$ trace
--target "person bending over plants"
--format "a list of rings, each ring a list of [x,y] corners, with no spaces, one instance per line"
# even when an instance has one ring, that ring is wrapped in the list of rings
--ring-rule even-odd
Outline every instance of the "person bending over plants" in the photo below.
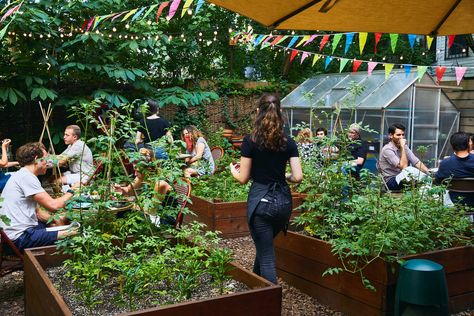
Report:
[[[10,219],[10,225],[0,222],[2,228],[8,236],[20,250],[27,248],[49,245],[54,244],[57,240],[77,233],[77,230],[59,231],[46,231],[46,223],[52,219],[54,213],[65,206],[66,201],[72,198],[74,194],[74,190],[70,189],[62,196],[57,198],[53,198],[45,191],[37,177],[46,173],[48,161],[44,158],[48,155],[43,144],[39,143],[29,143],[22,146],[17,150],[16,155],[18,161],[22,168],[11,176],[4,189],[1,196],[4,200],[0,211],[0,215],[4,215]],[[62,225],[66,224],[66,218],[61,216],[59,219],[53,221],[51,225]],[[38,204],[45,209],[44,211],[38,207]]]
[[[274,94],[264,94],[260,99],[257,114],[252,133],[244,138],[241,150],[240,171],[234,164],[230,163],[230,170],[235,179],[242,184],[247,183],[251,177],[253,182],[248,195],[247,204],[247,218],[252,238],[256,248],[256,256],[253,271],[257,274],[272,282],[277,284],[273,239],[281,230],[286,231],[292,208],[291,192],[285,180],[297,183],[301,182],[303,175],[296,142],[286,135],[283,128],[283,121],[279,97]],[[285,171],[288,161],[290,162],[291,172],[285,176]]]
[[[192,156],[184,160],[188,166],[184,171],[186,177],[209,175],[213,174],[215,170],[215,165],[214,160],[212,156],[210,148],[207,143],[202,132],[198,130],[195,126],[190,125],[185,127],[182,132],[182,138],[186,145],[186,152]]]

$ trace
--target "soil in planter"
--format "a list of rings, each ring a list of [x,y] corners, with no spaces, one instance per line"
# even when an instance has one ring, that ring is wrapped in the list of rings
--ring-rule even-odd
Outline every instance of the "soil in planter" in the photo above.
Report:
[[[56,288],[67,304],[73,315],[77,316],[90,315],[113,315],[121,313],[130,312],[127,305],[125,307],[123,302],[118,304],[117,299],[120,295],[119,290],[119,286],[116,279],[112,279],[109,283],[105,284],[103,289],[100,294],[96,299],[102,302],[93,307],[91,312],[80,297],[80,289],[76,288],[71,280],[65,276],[67,271],[63,266],[56,267],[48,268],[46,272]],[[139,300],[133,298],[134,307],[134,311],[178,303],[177,299],[170,294],[158,295],[147,295]],[[193,293],[191,299],[179,302],[194,301],[216,297],[221,295],[216,287],[212,285],[211,278],[209,275],[204,275],[200,280],[200,285]],[[241,282],[232,279],[224,282],[224,294],[238,293],[249,290],[248,286]],[[155,284],[152,289],[159,291],[166,291],[166,284]]]

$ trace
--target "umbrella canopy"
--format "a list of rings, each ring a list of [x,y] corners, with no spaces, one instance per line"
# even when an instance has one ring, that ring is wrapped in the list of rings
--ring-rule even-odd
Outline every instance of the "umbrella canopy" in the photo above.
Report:
[[[208,1],[252,19],[268,27],[278,29],[335,31],[342,32],[374,32],[408,34],[441,35],[469,34],[474,33],[474,0],[398,0],[394,1],[386,0],[281,0],[208,0]]]

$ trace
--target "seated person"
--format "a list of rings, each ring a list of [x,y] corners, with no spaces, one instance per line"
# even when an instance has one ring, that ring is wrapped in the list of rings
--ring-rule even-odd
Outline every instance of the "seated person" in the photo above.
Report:
[[[473,154],[474,154],[474,133],[472,133],[471,132],[469,141],[470,153]]]
[[[336,158],[338,155],[339,149],[335,146],[330,146],[324,145],[327,140],[327,136],[328,132],[326,128],[322,127],[321,127],[316,130],[316,145],[318,145],[320,152],[319,157],[320,155],[320,164],[322,164],[324,159],[332,158]]]
[[[61,153],[59,163],[60,166],[65,166],[67,163],[70,169],[64,173],[61,178],[61,184],[73,184],[81,182],[86,183],[94,171],[92,153],[89,147],[80,139],[81,135],[81,130],[79,126],[75,125],[70,125],[66,127],[64,134],[64,143],[69,146]]]
[[[365,163],[367,155],[367,146],[365,142],[361,139],[360,128],[359,124],[351,124],[349,128],[348,134],[348,138],[353,141],[349,146],[349,150],[351,154],[354,159],[352,162],[356,170],[351,170],[351,174],[357,179],[361,178],[360,177],[360,171],[363,167]]]
[[[18,162],[14,161],[15,162],[9,162],[8,159],[8,148],[12,140],[8,139],[4,139],[2,142],[2,154],[0,162],[0,168],[7,168],[19,166]],[[12,173],[4,173],[0,171],[0,192],[3,190],[9,178],[11,177]]]
[[[44,246],[54,244],[57,240],[76,233],[76,231],[58,231],[50,232],[46,230],[46,224],[52,215],[48,212],[54,213],[65,206],[66,201],[74,195],[74,191],[70,189],[62,196],[58,198],[53,198],[43,189],[37,176],[45,174],[47,169],[47,162],[45,158],[47,153],[44,147],[41,143],[29,143],[20,147],[16,153],[16,157],[22,168],[13,174],[3,190],[1,197],[4,199],[0,210],[0,214],[4,215],[10,219],[10,225],[0,222],[1,226],[7,235],[21,251],[26,248]],[[66,220],[64,217],[52,224],[61,225],[66,224]],[[38,205],[46,209],[47,211],[39,209]]]
[[[317,154],[317,150],[315,145],[313,142],[313,136],[311,131],[310,128],[305,128],[300,131],[299,132],[296,139],[297,141],[297,145],[300,156],[301,157],[303,161],[312,159],[314,160],[315,159]]]
[[[454,152],[450,157],[442,161],[435,175],[435,182],[440,183],[445,179],[452,177],[453,179],[462,178],[474,178],[474,154],[469,154],[469,135],[463,132],[456,132],[450,138],[450,143]],[[453,203],[460,203],[474,208],[474,192],[466,193],[449,191],[450,198]],[[474,187],[474,180],[473,185]]]
[[[172,195],[171,193],[173,189],[169,183],[163,180],[159,180],[155,183],[154,190],[157,194],[158,200],[162,201],[161,204],[162,208],[169,207],[176,207],[177,203],[176,199]],[[134,190],[140,189],[145,181],[145,173],[140,171],[136,169],[134,181],[130,184],[125,186],[115,185],[114,186],[115,191],[123,194],[128,196],[132,196],[134,194]],[[144,156],[147,162],[152,161],[154,157],[153,153],[150,149],[140,148],[140,154]],[[175,218],[171,216],[166,216],[164,220],[162,220],[163,223],[168,224],[174,226],[175,222]]]
[[[390,141],[382,148],[378,163],[378,170],[380,171],[389,190],[403,190],[405,183],[401,181],[397,183],[396,176],[408,167],[409,163],[424,173],[428,173],[428,169],[413,153],[408,147],[405,137],[405,128],[402,124],[396,123],[390,126],[388,130]]]
[[[148,143],[159,140],[161,137],[166,136],[171,143],[173,139],[171,132],[168,130],[170,126],[169,122],[165,119],[159,116],[159,107],[156,101],[152,100],[148,100],[148,112],[149,116],[144,119],[143,118],[139,121],[140,126],[137,133],[135,142],[137,147],[140,148],[139,143],[143,142],[145,146],[149,148],[154,147],[155,157],[158,159],[168,159],[168,156],[164,148],[152,146]]]
[[[186,148],[187,154],[191,154],[193,156],[190,158],[186,158],[185,162],[187,163],[188,167],[183,171],[186,177],[196,176],[209,175],[213,174],[215,170],[215,165],[214,160],[212,156],[211,151],[202,133],[194,126],[190,125],[185,127],[182,132],[182,139],[186,144]]]

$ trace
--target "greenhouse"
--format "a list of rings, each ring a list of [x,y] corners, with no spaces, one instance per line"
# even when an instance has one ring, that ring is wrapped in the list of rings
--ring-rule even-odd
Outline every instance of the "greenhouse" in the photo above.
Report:
[[[401,123],[406,126],[406,137],[412,150],[419,154],[419,145],[428,147],[426,154],[422,155],[423,159],[433,165],[435,161],[450,153],[449,136],[458,130],[459,120],[459,112],[430,75],[426,73],[419,81],[416,72],[407,73],[402,70],[392,72],[386,79],[384,71],[374,71],[370,76],[365,73],[324,74],[309,79],[304,82],[282,100],[282,106],[286,111],[289,127],[293,128],[304,122],[310,125],[313,131],[320,126],[325,127],[330,131],[334,129],[336,114],[340,111],[339,117],[343,127],[347,127],[351,123],[357,122],[370,127],[371,132],[364,131],[362,137],[369,142],[369,150],[373,157],[377,157],[382,147],[387,141],[387,128],[394,123]],[[354,94],[353,90],[360,90]]]

